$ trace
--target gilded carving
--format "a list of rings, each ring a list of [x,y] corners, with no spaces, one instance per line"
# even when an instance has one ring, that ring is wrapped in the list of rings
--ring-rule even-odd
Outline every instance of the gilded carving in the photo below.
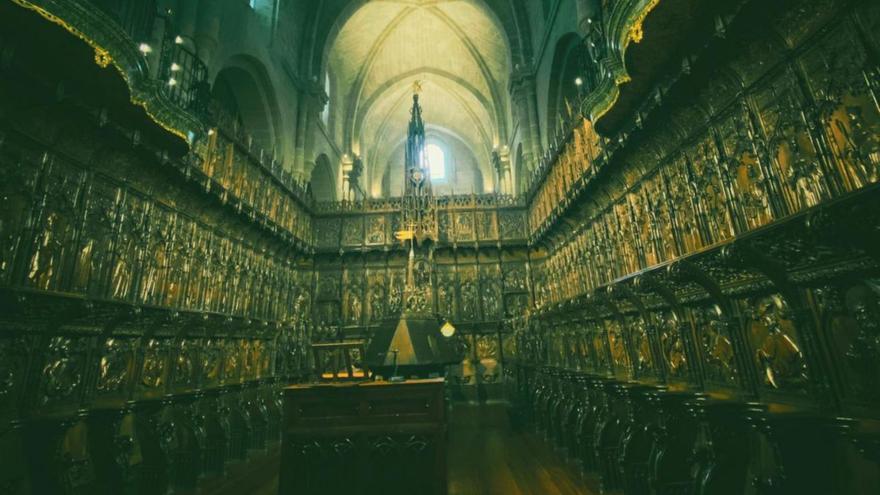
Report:
[[[224,345],[224,359],[223,374],[225,383],[233,383],[241,381],[241,373],[243,365],[242,360],[244,356],[242,354],[242,344],[247,341],[241,341],[233,339],[228,339]]]
[[[830,36],[825,37],[804,55],[804,68],[813,85],[812,92],[819,110],[819,115],[829,142],[838,168],[837,172],[847,190],[854,190],[880,180],[880,109],[876,106],[877,87],[870,84],[878,69],[871,67],[866,53],[850,23],[841,23]]]
[[[348,283],[346,286],[345,316],[347,323],[357,324],[361,323],[362,318],[363,300],[363,273],[359,272],[348,272]]]
[[[636,360],[634,364],[634,371],[639,375],[650,374],[654,373],[654,369],[653,353],[651,349],[651,344],[646,323],[639,317],[626,320],[629,329],[633,347],[635,351],[634,356]]]
[[[42,394],[40,398],[41,404],[45,405],[66,399],[76,397],[80,390],[84,377],[84,362],[87,345],[87,339],[83,338],[62,336],[52,336],[48,342],[46,363],[42,370]]]
[[[518,211],[503,210],[499,210],[498,215],[498,225],[499,223],[500,236],[505,239],[521,239],[526,237],[525,221],[522,212]]]
[[[436,293],[437,299],[437,309],[440,315],[449,318],[456,316],[455,293],[455,275],[452,271],[440,270],[437,276],[437,289]]]
[[[196,370],[197,361],[196,352],[201,346],[201,342],[197,340],[181,339],[178,344],[177,349],[174,376],[175,387],[189,387],[195,385],[197,369]]]
[[[460,312],[459,317],[464,320],[475,320],[479,318],[478,311],[479,302],[478,298],[476,274],[472,267],[459,272],[459,304]]]
[[[46,175],[41,209],[37,222],[37,233],[33,240],[27,273],[27,281],[30,286],[43,290],[59,290],[61,270],[69,256],[75,233],[74,221],[81,182],[79,174],[70,170],[65,165],[46,154],[43,161],[43,165]]]
[[[455,220],[455,240],[460,242],[463,241],[471,241],[475,239],[475,234],[474,221],[473,217],[474,213],[469,211],[464,212],[456,212],[454,216]]]
[[[116,299],[129,299],[143,249],[147,223],[146,211],[147,207],[143,198],[133,194],[127,196],[123,202],[117,220],[117,239],[114,251],[114,259],[111,271],[111,283],[110,296]],[[187,272],[187,266],[183,269]]]
[[[804,391],[809,378],[806,363],[793,319],[787,305],[779,295],[749,301],[749,313],[748,336],[753,348],[754,360],[764,385],[774,389],[789,389]]]
[[[201,348],[200,355],[200,368],[205,379],[206,385],[219,384],[222,378],[223,354],[224,349],[222,340],[216,338],[206,339]]]
[[[479,228],[478,236],[480,240],[493,240],[498,238],[498,235],[495,216],[494,212],[490,211],[480,211],[475,213],[477,220],[477,224]]]
[[[783,191],[790,211],[798,211],[817,204],[829,196],[828,177],[824,176],[818,152],[809,133],[809,125],[801,111],[803,105],[794,75],[787,71],[783,75],[775,79],[758,93],[759,111],[765,137],[766,152],[775,165],[784,187]]]
[[[102,393],[118,393],[123,391],[130,382],[135,365],[134,360],[134,353],[138,339],[107,338],[104,343],[99,365],[97,388]]]
[[[483,320],[490,320],[501,319],[503,312],[503,304],[501,282],[501,273],[499,265],[481,266],[480,279],[480,291],[483,315]]]
[[[524,266],[506,265],[504,268],[503,278],[505,291],[527,291],[526,278],[526,272]]]
[[[385,284],[384,274],[378,274],[370,275],[368,286],[369,298],[369,319],[374,322],[386,317],[387,290]]]
[[[373,215],[368,217],[367,235],[367,244],[371,244],[373,245],[385,243],[386,227],[386,220],[384,215]]]
[[[345,246],[357,246],[363,244],[364,240],[364,232],[363,217],[359,216],[347,217],[343,219],[342,244]]]
[[[397,314],[403,309],[403,293],[405,285],[405,273],[401,270],[391,270],[389,273],[389,285],[388,304],[387,308],[388,314]]]
[[[678,380],[685,379],[689,369],[687,356],[684,339],[682,333],[682,325],[675,313],[669,311],[658,314],[659,338],[663,361],[664,361],[666,372],[670,378]]]
[[[707,377],[710,381],[726,385],[735,385],[738,372],[735,361],[733,344],[729,336],[729,325],[718,308],[700,308],[694,311],[697,324],[697,337]]]
[[[144,347],[144,355],[140,381],[143,386],[152,389],[158,389],[164,385],[166,376],[168,342],[160,339],[148,339]]]
[[[629,377],[632,372],[632,367],[626,345],[623,329],[620,323],[615,320],[607,320],[605,324],[611,361],[617,373],[625,377]]]

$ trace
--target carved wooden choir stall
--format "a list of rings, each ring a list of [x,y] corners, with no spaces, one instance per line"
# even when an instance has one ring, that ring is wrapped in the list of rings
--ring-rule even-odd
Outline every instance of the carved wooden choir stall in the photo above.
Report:
[[[458,401],[507,403],[515,427],[544,437],[588,490],[627,495],[880,494],[880,2],[868,0],[587,0],[476,2],[314,2],[138,0],[0,0],[0,493],[23,495],[222,493],[254,491],[253,478],[283,494],[447,493],[447,406]],[[352,63],[323,44],[363,9],[402,9],[384,40],[407,19],[441,24],[466,55],[497,44],[497,61],[464,69],[488,80],[473,85],[422,57],[417,68],[382,82],[366,62],[355,87],[367,80],[395,94],[393,106],[406,126],[404,86],[417,77],[440,78],[477,103],[488,122],[478,138],[490,191],[440,194],[426,162],[426,122],[448,105],[414,89],[407,136],[376,133],[402,154],[401,197],[390,197],[368,149],[340,121],[362,127],[372,100],[336,99],[359,108],[320,113],[338,87],[325,64]],[[330,171],[346,188],[344,202],[307,184],[319,137],[340,160]],[[269,108],[255,126],[231,89],[251,69],[259,102]],[[267,59],[259,70],[252,54],[238,56],[239,43]],[[479,16],[493,30],[471,39]],[[424,84],[427,92],[449,89],[432,79]],[[446,46],[430,38],[412,46]]]

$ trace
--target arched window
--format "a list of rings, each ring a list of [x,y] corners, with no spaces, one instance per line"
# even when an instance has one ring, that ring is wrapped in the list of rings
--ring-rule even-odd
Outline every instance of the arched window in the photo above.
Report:
[[[431,143],[426,146],[426,156],[430,172],[430,177],[432,181],[442,181],[446,179],[446,174],[447,164],[445,151],[437,144]]]

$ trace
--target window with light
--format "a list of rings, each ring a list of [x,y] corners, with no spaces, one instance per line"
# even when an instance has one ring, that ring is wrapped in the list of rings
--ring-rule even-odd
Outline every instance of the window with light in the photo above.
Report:
[[[428,165],[430,172],[430,177],[432,181],[441,181],[446,179],[446,156],[444,151],[438,144],[431,143],[426,146],[426,152]]]
[[[329,101],[324,105],[321,116],[325,127],[329,125],[330,104]],[[324,88],[325,93],[329,98],[330,92],[330,79],[329,72],[325,73]]]

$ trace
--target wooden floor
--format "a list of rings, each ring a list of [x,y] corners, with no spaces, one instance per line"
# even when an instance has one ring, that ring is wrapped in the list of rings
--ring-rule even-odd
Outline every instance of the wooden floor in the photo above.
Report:
[[[456,405],[452,411],[448,462],[449,472],[449,495],[593,495],[599,493],[597,484],[589,479],[585,481],[560,458],[544,440],[527,431],[516,431],[510,428],[503,405]]]
[[[583,480],[545,441],[529,431],[516,431],[510,427],[504,404],[467,405],[458,404],[453,407],[450,422],[449,453],[448,463],[449,495],[599,495],[599,489],[595,480]],[[277,474],[251,490],[245,492],[225,490],[212,493],[227,495],[246,493],[257,495],[276,495],[278,487]]]

